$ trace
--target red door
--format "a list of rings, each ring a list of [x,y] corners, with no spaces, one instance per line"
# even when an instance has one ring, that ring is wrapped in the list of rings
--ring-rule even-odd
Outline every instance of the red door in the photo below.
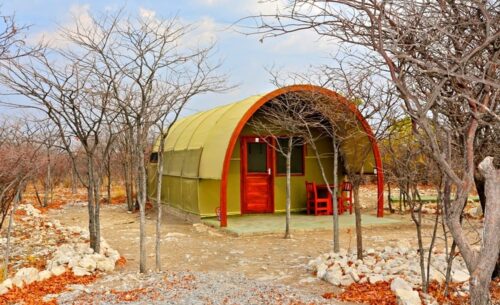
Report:
[[[242,190],[241,194],[242,206],[242,213],[270,213],[274,212],[273,192],[272,153],[272,149],[262,138],[256,137],[241,137],[241,184]]]

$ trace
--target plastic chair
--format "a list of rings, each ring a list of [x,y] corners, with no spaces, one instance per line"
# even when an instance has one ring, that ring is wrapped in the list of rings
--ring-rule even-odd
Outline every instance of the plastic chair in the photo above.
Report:
[[[352,183],[348,182],[343,182],[340,186],[340,190],[339,205],[339,214],[344,214],[342,213],[348,209],[349,209],[350,214],[352,214],[353,203],[352,188],[353,188]]]
[[[321,215],[329,213],[329,207],[331,204],[331,199],[328,193],[326,197],[319,197],[318,194],[316,184],[313,182],[310,183],[306,181],[307,207],[306,205],[307,210],[307,214],[309,214],[313,211],[315,215]]]

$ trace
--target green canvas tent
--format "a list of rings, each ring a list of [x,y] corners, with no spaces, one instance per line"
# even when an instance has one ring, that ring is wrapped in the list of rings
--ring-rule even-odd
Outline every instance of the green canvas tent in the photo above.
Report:
[[[310,85],[295,85],[276,90],[265,95],[253,96],[238,102],[219,107],[183,118],[174,124],[166,138],[164,148],[164,160],[163,183],[161,198],[164,204],[177,210],[201,217],[209,217],[219,215],[222,227],[227,225],[227,215],[236,214],[274,212],[284,211],[284,201],[285,177],[279,170],[279,158],[255,133],[247,123],[250,118],[257,113],[260,107],[273,99],[286,94],[301,93],[319,95],[334,109],[352,117],[357,122],[352,126],[346,126],[345,132],[358,135],[343,141],[341,148],[347,166],[358,166],[360,162],[360,151],[369,149],[363,166],[364,172],[377,174],[378,190],[378,217],[383,215],[383,183],[382,166],[376,141],[368,124],[354,105],[333,91]],[[292,177],[292,209],[297,211],[305,209],[305,181],[323,181],[314,153],[306,145],[296,155],[297,171]],[[329,153],[332,144],[326,139],[322,139],[317,142],[318,149],[322,151],[321,161],[331,179],[333,159]],[[256,176],[249,175],[250,169],[256,172],[267,172],[270,181],[264,186],[261,181],[254,182]],[[155,182],[150,178],[149,191],[150,196],[155,193]],[[150,168],[150,177],[154,177],[154,162]],[[153,154],[159,149],[157,144],[153,149]]]

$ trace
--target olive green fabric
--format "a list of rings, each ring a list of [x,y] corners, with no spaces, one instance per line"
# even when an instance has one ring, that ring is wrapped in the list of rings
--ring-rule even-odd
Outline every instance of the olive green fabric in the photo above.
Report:
[[[219,107],[183,118],[173,125],[166,139],[164,147],[164,163],[162,195],[162,202],[184,211],[205,217],[214,216],[220,205],[221,178],[225,155],[234,131],[245,114],[263,96],[253,96],[239,102]],[[354,124],[345,127],[341,149],[341,157],[346,159],[346,163],[354,172],[362,168],[367,173],[372,172],[375,165],[371,144],[360,123],[354,120]],[[306,145],[305,175],[292,176],[292,211],[304,210],[306,205],[305,181],[313,181],[319,184],[325,183],[312,148]],[[238,137],[231,157],[227,181],[227,215],[241,214],[240,141]],[[316,143],[321,155],[321,159],[328,181],[332,183],[333,161],[332,144],[330,139],[322,138]],[[285,211],[285,191],[286,179],[284,175],[277,175],[274,180],[274,212]],[[149,195],[155,194],[155,167],[150,166]],[[246,124],[240,135],[256,135],[255,131]],[[343,162],[339,162],[339,182],[342,181],[345,171],[342,166]],[[331,107],[340,113],[342,109],[333,100]],[[346,112],[345,116],[353,116],[354,114]],[[157,151],[159,142],[152,150]],[[365,158],[365,164],[360,163]],[[363,158],[367,151],[367,157]]]
[[[219,107],[184,118],[180,120],[173,125],[165,142],[164,151],[167,162],[164,168],[164,174],[174,176],[220,180],[225,156],[232,134],[243,116],[262,96],[253,96],[239,102]],[[157,151],[157,144],[153,151]]]

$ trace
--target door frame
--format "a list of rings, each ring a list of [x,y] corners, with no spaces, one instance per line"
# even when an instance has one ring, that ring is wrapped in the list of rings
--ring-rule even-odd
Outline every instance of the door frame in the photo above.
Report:
[[[246,196],[247,190],[246,186],[247,164],[248,155],[247,154],[247,143],[253,140],[259,139],[259,142],[266,144],[267,150],[267,168],[271,170],[271,175],[269,175],[269,193],[267,209],[264,213],[274,213],[275,208],[274,199],[274,185],[275,173],[274,150],[264,139],[264,137],[256,135],[247,135],[243,136],[240,136],[240,214],[250,214],[255,213],[247,211]]]

